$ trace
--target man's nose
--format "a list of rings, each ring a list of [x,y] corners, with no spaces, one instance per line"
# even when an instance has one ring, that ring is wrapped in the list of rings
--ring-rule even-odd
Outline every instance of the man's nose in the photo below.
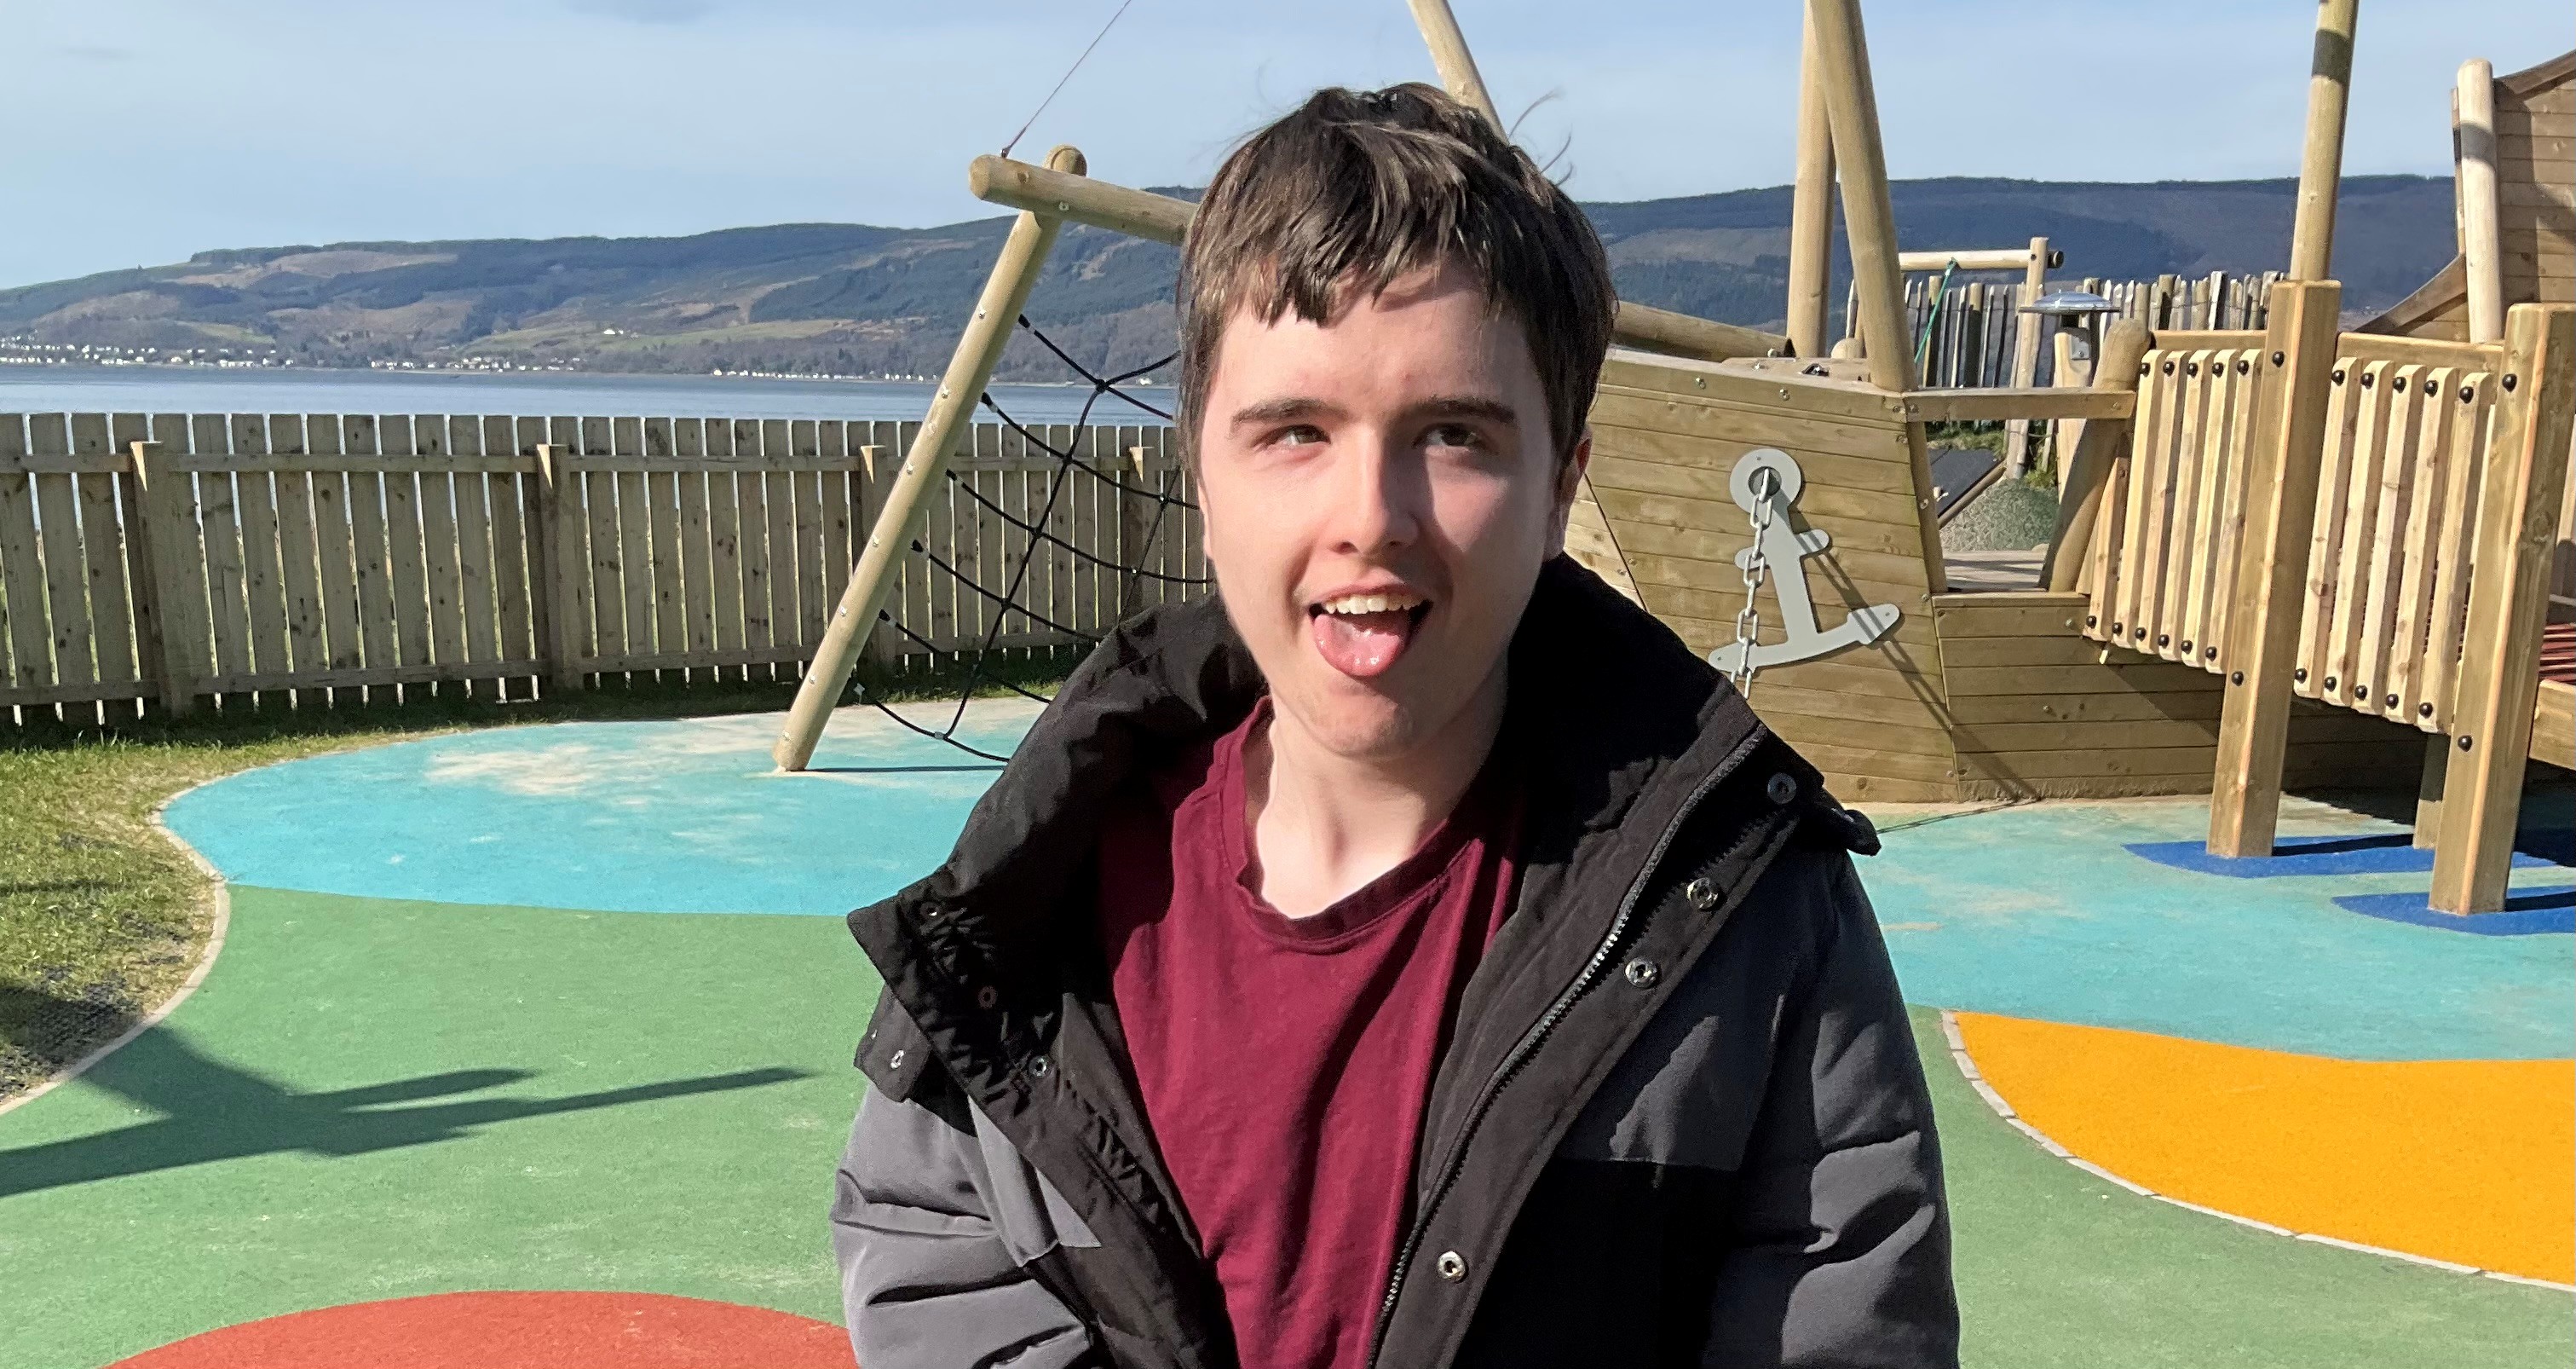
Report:
[[[1333,492],[1328,526],[1337,551],[1370,557],[1408,546],[1420,536],[1427,487],[1422,462],[1410,447],[1371,433],[1351,444]]]

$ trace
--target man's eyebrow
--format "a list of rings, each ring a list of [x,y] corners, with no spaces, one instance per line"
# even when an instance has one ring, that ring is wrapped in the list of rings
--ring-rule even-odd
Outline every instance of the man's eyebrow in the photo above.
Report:
[[[1518,425],[1519,415],[1512,406],[1498,399],[1476,395],[1436,396],[1414,407],[1421,416],[1437,418],[1482,419],[1510,429]]]
[[[1260,401],[1237,410],[1229,420],[1230,426],[1239,427],[1283,423],[1323,416],[1338,416],[1342,410],[1317,397],[1291,395]]]

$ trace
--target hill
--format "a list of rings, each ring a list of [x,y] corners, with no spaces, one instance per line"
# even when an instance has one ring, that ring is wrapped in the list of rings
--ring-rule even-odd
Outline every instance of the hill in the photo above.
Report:
[[[734,229],[686,237],[359,243],[209,251],[179,263],[0,291],[0,333],[12,347],[91,344],[130,349],[224,348],[340,367],[385,362],[557,365],[600,371],[703,372],[712,368],[884,375],[935,373],[943,364],[1009,221],[998,216],[923,230],[820,223]],[[2296,186],[2290,180],[2100,184],[1953,178],[1895,183],[1893,194],[1901,241],[1910,248],[2007,246],[2044,233],[2067,254],[2063,277],[2136,278],[2274,269],[2286,260]],[[1784,304],[1790,190],[1777,187],[1673,199],[1586,205],[1605,241],[1624,297],[1738,323],[1778,326]],[[1124,369],[1154,360],[1172,345],[1174,249],[1079,226],[1065,232],[1032,301],[1030,315],[1085,362]],[[2397,175],[2344,181],[2336,265],[2351,309],[2375,309],[2401,298],[2454,254],[2450,182]],[[1004,378],[1058,378],[1062,370],[1025,340],[1005,359]]]

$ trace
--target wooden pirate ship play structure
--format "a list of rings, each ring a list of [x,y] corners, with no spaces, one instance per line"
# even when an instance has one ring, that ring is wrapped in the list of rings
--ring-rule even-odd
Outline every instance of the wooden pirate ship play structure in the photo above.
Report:
[[[2569,74],[2576,57],[2462,90],[2462,260],[2366,330],[2342,331],[2340,287],[2328,277],[2356,0],[2321,5],[2292,255],[2259,331],[2110,329],[2084,387],[1919,388],[1902,312],[1902,269],[1858,0],[1809,0],[1785,335],[1622,304],[1595,409],[1593,455],[1568,550],[1736,677],[1760,713],[1857,803],[2212,792],[2211,849],[2229,857],[2270,855],[2281,786],[2421,782],[2418,843],[2436,847],[2433,907],[2460,913],[2500,909],[2527,760],[2576,765],[2565,682],[2540,678],[2551,607],[2569,617],[2567,468],[2576,390]],[[971,169],[976,194],[1021,211],[935,401],[895,475],[776,752],[784,768],[802,769],[879,612],[926,490],[938,481],[1061,224],[1073,221],[1177,243],[1191,205],[1087,178],[1080,154],[1061,148],[1042,166],[984,156]],[[1966,421],[2059,422],[2069,448],[2058,529],[2019,582],[1954,588],[1942,549],[1925,425]],[[1444,0],[1414,0],[1445,85],[1466,104],[1495,112]],[[1825,298],[1837,186],[1851,264],[1856,343],[1828,356]]]

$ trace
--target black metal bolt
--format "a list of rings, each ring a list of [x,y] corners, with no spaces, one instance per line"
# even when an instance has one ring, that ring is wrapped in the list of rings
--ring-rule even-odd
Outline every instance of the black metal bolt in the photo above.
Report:
[[[2191,362],[2185,364],[2184,371],[2185,375],[2190,376],[2195,376],[2199,374],[2199,368],[2197,362]]]
[[[2171,642],[2170,634],[2159,634],[2157,638],[2157,645],[2161,648],[2169,646]]]
[[[2204,653],[2205,659],[2213,661],[2217,659],[2220,650],[2215,646],[2206,647]]]
[[[2374,384],[2374,377],[2370,372],[2365,372],[2360,379],[2360,383],[2363,388],[2372,388]]]
[[[2230,674],[2230,684],[2234,686],[2240,686],[2244,683],[2245,677],[2243,671],[2237,671]]]
[[[2302,684],[2306,683],[2308,679],[2308,671],[2304,668],[2298,668],[2294,670],[2294,682]]]
[[[2274,351],[2271,355],[2271,364],[2277,367],[2285,364],[2285,353],[2280,351]]]
[[[2346,379],[2346,372],[2340,368],[2332,372],[2331,379],[2332,383],[2336,384],[2340,384],[2344,383]]]
[[[2428,395],[2436,394],[2438,390],[2438,382],[2428,379],[2423,382],[2423,392]]]
[[[2420,704],[2418,710],[2420,716],[2428,719],[2434,715],[2435,707],[2432,702],[2427,701]]]
[[[2245,360],[2240,358],[2236,363],[2236,372],[2240,375],[2248,374],[2250,371],[2250,363]]]
[[[2399,695],[2392,693],[2385,696],[2384,707],[2391,708],[2395,708],[2399,702]]]
[[[2516,388],[2518,381],[2517,375],[2513,373],[2508,373],[2502,377],[2501,385],[2508,393]]]
[[[2098,626],[2099,620],[2097,615],[2087,615],[2085,622],[2086,627],[2090,628]]]
[[[2162,373],[2169,375],[2173,374],[2175,370],[2175,363],[2170,360],[2166,360],[2162,366]]]
[[[2187,655],[2193,650],[2193,644],[2191,640],[2185,639],[2180,644],[2180,651]]]
[[[2134,639],[2142,641],[2146,638],[2148,631],[2147,627],[2141,626],[2133,630]]]
[[[2475,392],[2473,387],[2464,385],[2461,389],[2459,395],[2461,402],[2466,403],[2474,402]]]
[[[2366,698],[2369,692],[2368,685],[2356,682],[2352,688],[2352,695],[2357,699]]]
[[[2472,749],[2473,743],[2471,736],[2463,734],[2457,740],[2458,747],[2461,751],[2466,752]]]
[[[2330,693],[2336,690],[2338,684],[2336,677],[2325,677],[2324,686],[2325,690]]]

